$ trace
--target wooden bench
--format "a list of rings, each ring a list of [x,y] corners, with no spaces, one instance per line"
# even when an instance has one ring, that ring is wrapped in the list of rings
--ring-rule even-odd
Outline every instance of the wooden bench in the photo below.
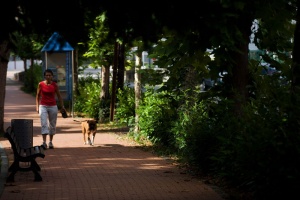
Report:
[[[38,172],[42,170],[36,161],[37,156],[38,157],[43,158],[45,157],[44,150],[41,146],[35,146],[28,148],[21,148],[18,142],[16,135],[14,134],[13,127],[8,127],[6,130],[4,137],[5,137],[9,140],[14,156],[14,160],[10,167],[9,167],[8,171],[12,173],[7,177],[6,182],[14,182],[14,178],[15,174],[19,171],[31,171],[33,172],[35,176],[34,181],[42,181],[42,178]],[[21,168],[20,163],[20,162],[25,163],[29,163],[27,166],[23,164]]]

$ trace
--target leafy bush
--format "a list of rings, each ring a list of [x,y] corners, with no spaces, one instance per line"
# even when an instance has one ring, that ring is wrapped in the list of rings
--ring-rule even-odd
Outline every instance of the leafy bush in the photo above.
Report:
[[[33,64],[26,72],[21,72],[24,73],[24,84],[22,88],[22,90],[28,93],[35,95],[37,90],[38,83],[43,80],[43,78],[42,65],[37,64]]]
[[[92,76],[89,76],[85,78],[80,78],[78,82],[79,82],[78,89],[80,95],[76,95],[75,98],[74,109],[76,113],[80,114],[80,113],[88,117],[95,118],[93,119],[99,120],[99,114],[101,106],[100,93],[101,85],[99,79],[93,79]]]
[[[123,90],[118,90],[117,97],[118,100],[116,108],[115,120],[117,124],[124,124],[128,126],[134,126],[135,108],[135,100],[134,89],[129,87],[124,87]]]
[[[217,138],[217,134],[214,130],[217,121],[213,114],[212,110],[217,107],[217,103],[209,99],[204,100],[200,100],[199,96],[194,97],[192,96],[185,96],[186,101],[179,107],[178,112],[178,119],[173,122],[172,131],[176,139],[176,143],[177,155],[182,161],[198,167],[203,171],[206,172],[210,171],[212,162],[211,162],[210,158],[213,154],[216,148],[218,140]]]
[[[218,146],[212,158],[213,162],[213,169],[215,174],[227,180],[237,188],[251,193],[255,199],[284,199],[298,194],[297,190],[300,186],[300,175],[299,170],[300,164],[300,149],[298,148],[300,140],[299,134],[288,128],[288,109],[290,102],[290,95],[285,85],[281,84],[276,77],[265,76],[263,77],[256,77],[254,87],[252,89],[253,99],[246,105],[242,109],[243,115],[238,118],[232,112],[222,112],[220,109],[216,114],[218,117],[218,124],[215,124],[213,131],[218,134]],[[217,129],[223,126],[223,130]]]
[[[136,112],[138,113],[139,117],[138,125],[139,129],[139,133],[135,135],[135,140],[141,140],[146,139],[151,141],[155,145],[167,147],[171,149],[174,142],[174,137],[171,132],[171,126],[172,122],[176,116],[176,111],[172,105],[174,100],[171,94],[166,91],[158,92],[151,90],[147,90],[144,94],[143,100],[140,105]]]

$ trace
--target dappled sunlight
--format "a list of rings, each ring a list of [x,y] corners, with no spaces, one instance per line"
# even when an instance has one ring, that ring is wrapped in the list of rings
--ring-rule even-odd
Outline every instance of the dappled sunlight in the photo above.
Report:
[[[39,160],[42,166],[47,166],[47,170],[71,170],[73,171],[86,169],[87,170],[103,170],[107,173],[124,173],[123,170],[128,171],[133,171],[138,172],[155,170],[162,173],[166,170],[169,170],[174,167],[174,166],[165,160],[159,157],[151,156],[144,156],[149,153],[139,150],[132,147],[128,147],[120,145],[114,145],[113,147],[109,148],[56,148],[53,150],[46,150],[46,158],[43,160]],[[70,163],[65,168],[59,167],[60,163]],[[110,172],[104,169],[106,168],[110,169]]]
[[[25,109],[29,108],[34,110],[32,111],[35,111],[35,106],[33,105],[18,105],[17,107],[14,105],[5,105],[5,110],[13,111],[15,110],[20,111],[20,109]],[[28,114],[28,110],[26,110],[27,112]],[[11,114],[10,112],[9,114]]]

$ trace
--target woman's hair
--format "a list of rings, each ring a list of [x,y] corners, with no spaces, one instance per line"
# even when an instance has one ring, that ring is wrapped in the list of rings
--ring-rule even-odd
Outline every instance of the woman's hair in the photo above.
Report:
[[[51,73],[52,77],[53,75],[53,71],[51,69],[47,69],[44,71],[44,75],[45,77],[46,73]]]

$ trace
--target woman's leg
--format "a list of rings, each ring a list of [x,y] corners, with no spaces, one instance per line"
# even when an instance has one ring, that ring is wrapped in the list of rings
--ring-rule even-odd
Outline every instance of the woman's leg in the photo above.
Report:
[[[42,145],[45,147],[43,148],[47,148],[46,139],[46,137],[49,133],[48,118],[48,114],[47,107],[45,106],[40,105],[39,108],[39,112],[41,124],[41,132],[43,141]]]
[[[56,126],[57,120],[58,110],[57,106],[52,106],[48,108],[49,120],[49,133],[50,135],[54,135],[56,132]]]
[[[56,132],[56,126],[57,120],[58,110],[57,106],[51,106],[53,107],[49,107],[48,111],[49,117],[49,125],[50,129],[49,136],[49,148],[53,148],[53,146],[52,141],[54,136]]]

